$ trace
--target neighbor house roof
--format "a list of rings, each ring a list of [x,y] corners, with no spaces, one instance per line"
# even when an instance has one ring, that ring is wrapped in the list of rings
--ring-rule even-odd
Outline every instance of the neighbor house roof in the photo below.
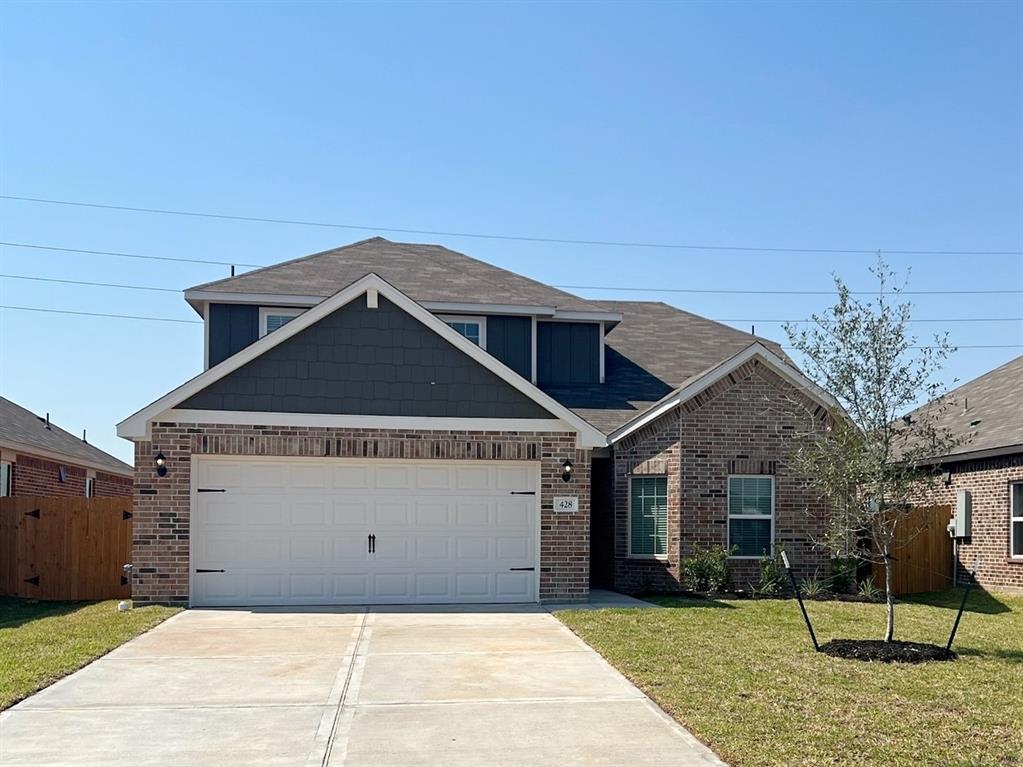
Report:
[[[49,428],[45,419],[7,399],[0,397],[0,446],[52,458],[117,474],[131,476],[134,470],[131,466],[50,422]]]
[[[784,360],[785,354],[776,342],[752,335],[660,302],[602,301],[600,305],[623,316],[621,322],[606,336],[605,383],[570,387],[545,387],[545,391],[606,433],[610,433],[704,372],[758,341]]]
[[[193,305],[209,293],[234,294],[320,298],[331,296],[369,273],[375,273],[419,303],[518,305],[555,308],[562,311],[609,313],[601,305],[438,245],[392,242],[380,236],[255,270],[241,275],[195,286],[184,292]]]
[[[953,436],[966,440],[952,451],[948,457],[963,456],[991,451],[1006,452],[1023,452],[1023,355],[949,392],[945,399],[948,404],[945,410],[937,414],[937,426],[949,429]]]

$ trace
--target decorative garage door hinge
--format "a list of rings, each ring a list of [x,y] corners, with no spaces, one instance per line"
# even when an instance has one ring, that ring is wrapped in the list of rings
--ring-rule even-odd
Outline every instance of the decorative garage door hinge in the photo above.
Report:
[[[513,567],[508,569],[510,571],[535,571],[535,567]]]
[[[510,491],[510,494],[515,495],[528,495],[535,496],[536,492],[534,491]]]
[[[212,569],[196,568],[195,571],[197,573],[223,573],[226,571],[223,569]]]
[[[226,492],[226,489],[220,488],[222,489],[212,488],[198,488],[197,491],[199,493],[209,493],[213,492],[222,493]]]

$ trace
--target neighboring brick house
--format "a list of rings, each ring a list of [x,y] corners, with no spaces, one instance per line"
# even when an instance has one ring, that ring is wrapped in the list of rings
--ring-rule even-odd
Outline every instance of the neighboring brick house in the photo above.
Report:
[[[955,508],[959,490],[969,491],[972,502],[972,527],[970,536],[956,541],[957,578],[960,582],[979,559],[978,581],[982,586],[1023,592],[1023,355],[954,390],[946,397],[953,404],[941,414],[938,423],[963,441],[951,454],[941,457],[940,462],[945,480],[933,502]]]
[[[65,497],[126,496],[132,494],[134,471],[132,467],[94,446],[51,423],[48,416],[41,417],[0,396],[0,496],[56,496]]]
[[[438,246],[396,243],[376,238],[189,289],[184,297],[205,320],[205,371],[119,424],[117,433],[135,442],[134,596],[137,601],[217,605],[349,603],[513,602],[585,599],[592,585],[628,590],[677,587],[678,559],[694,541],[737,545],[736,572],[744,579],[754,577],[754,558],[784,542],[803,572],[827,565],[810,545],[824,510],[784,468],[790,441],[815,430],[831,401],[794,368],[777,345],[659,303],[589,301]]]

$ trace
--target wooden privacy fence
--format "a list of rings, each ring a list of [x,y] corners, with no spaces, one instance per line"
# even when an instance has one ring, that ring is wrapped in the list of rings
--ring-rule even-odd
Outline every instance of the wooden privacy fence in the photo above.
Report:
[[[897,596],[939,590],[952,586],[952,565],[953,545],[946,529],[951,517],[951,506],[917,507],[898,523],[892,563],[893,590]],[[873,564],[873,583],[880,588],[884,588],[884,571],[880,564]]]
[[[130,597],[130,587],[121,567],[131,561],[132,535],[132,497],[101,498],[11,497],[0,498],[0,595],[50,600],[94,600]]]

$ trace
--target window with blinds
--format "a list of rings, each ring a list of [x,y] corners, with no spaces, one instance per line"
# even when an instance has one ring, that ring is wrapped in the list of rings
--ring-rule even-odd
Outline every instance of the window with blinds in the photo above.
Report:
[[[760,558],[771,552],[773,544],[774,500],[774,478],[770,476],[729,476],[728,481],[728,544],[730,548],[734,547],[733,557]]]
[[[630,478],[630,555],[645,557],[661,557],[667,555],[667,476],[636,476]]]

